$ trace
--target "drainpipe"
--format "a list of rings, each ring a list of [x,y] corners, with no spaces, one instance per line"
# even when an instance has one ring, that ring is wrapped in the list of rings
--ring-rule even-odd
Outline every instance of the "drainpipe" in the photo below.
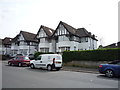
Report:
[[[29,43],[29,55],[30,53],[30,41]]]

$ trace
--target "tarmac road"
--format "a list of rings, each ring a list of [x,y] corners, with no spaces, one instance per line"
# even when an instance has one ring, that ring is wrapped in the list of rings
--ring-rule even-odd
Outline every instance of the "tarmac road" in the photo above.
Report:
[[[50,71],[38,69],[30,69],[29,67],[25,67],[9,66],[5,63],[2,63],[2,88],[118,88],[118,79],[116,78],[108,78],[103,75],[99,74],[89,73],[80,72],[66,71],[62,70],[58,71]]]

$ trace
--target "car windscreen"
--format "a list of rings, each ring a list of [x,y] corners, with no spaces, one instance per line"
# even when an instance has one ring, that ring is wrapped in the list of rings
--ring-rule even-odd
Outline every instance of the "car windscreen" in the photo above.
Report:
[[[116,64],[120,63],[120,60],[114,60],[116,61],[112,61],[107,64]]]

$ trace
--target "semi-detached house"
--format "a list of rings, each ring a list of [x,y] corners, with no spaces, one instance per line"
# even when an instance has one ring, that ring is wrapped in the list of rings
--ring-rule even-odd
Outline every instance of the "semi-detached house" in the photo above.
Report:
[[[56,30],[54,30],[45,26],[41,26],[37,34],[37,39],[39,40],[39,44],[38,49],[40,52],[54,52],[54,53],[58,52],[62,52],[68,50],[72,51],[75,50],[90,50],[97,49],[97,41],[98,41],[95,37],[95,35],[93,35],[84,28],[79,28],[77,29],[69,25],[68,24],[61,21],[60,22],[57,27]]]
[[[37,51],[44,52],[50,52],[59,53],[65,51],[83,50],[90,50],[97,49],[97,40],[95,35],[90,32],[89,32],[84,28],[79,28],[77,29],[68,24],[64,22],[60,21],[56,29],[55,30],[51,28],[41,25],[37,33],[38,34],[29,33],[31,32],[22,31],[12,39],[13,38],[6,38],[2,40],[3,42],[3,53],[6,54],[14,55],[15,54],[25,54],[23,55],[33,54]]]
[[[29,54],[33,54],[37,51],[38,45],[38,40],[36,38],[36,34],[35,34],[28,32],[24,31],[20,31],[20,32],[16,37],[12,39],[11,49],[12,53],[12,55],[17,54],[21,54],[25,55]]]
[[[6,55],[10,55],[11,53],[11,44],[12,38],[8,37],[4,37],[6,38],[2,39],[2,45],[1,46],[2,48],[1,51],[2,49],[1,54]]]
[[[38,51],[43,52],[56,52],[55,49],[55,40],[53,36],[52,36],[54,31],[56,31],[48,27],[41,25],[39,30],[37,34],[37,38],[39,41],[39,43],[38,48],[39,46]]]

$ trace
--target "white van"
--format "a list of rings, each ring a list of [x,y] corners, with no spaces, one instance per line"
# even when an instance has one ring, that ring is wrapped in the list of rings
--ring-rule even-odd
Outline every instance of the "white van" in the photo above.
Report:
[[[57,71],[61,69],[62,65],[62,56],[59,54],[41,54],[43,55],[39,55],[35,60],[31,60],[30,62],[30,66],[32,69],[37,68],[45,68],[50,71],[54,69],[58,70]]]

